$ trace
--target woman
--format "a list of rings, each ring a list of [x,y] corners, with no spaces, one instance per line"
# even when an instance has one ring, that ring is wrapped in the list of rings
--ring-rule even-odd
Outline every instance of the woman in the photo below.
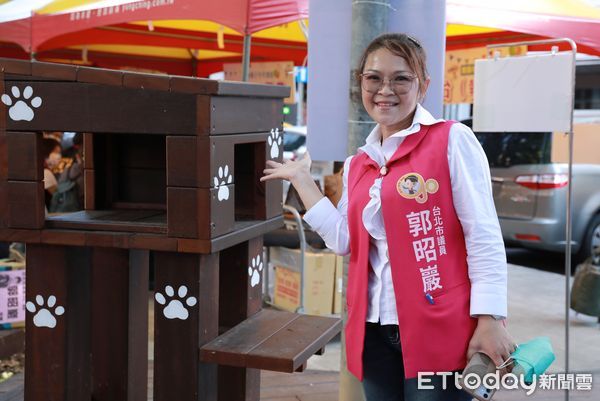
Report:
[[[487,353],[498,366],[514,351],[515,346],[502,321],[506,316],[506,261],[502,238],[492,198],[489,168],[484,152],[470,129],[461,124],[434,119],[419,103],[425,95],[430,81],[427,73],[425,52],[417,41],[404,34],[385,34],[375,39],[365,50],[356,77],[361,89],[362,102],[367,112],[377,124],[357,154],[346,159],[344,171],[344,193],[336,209],[319,191],[310,175],[310,158],[284,164],[268,161],[263,179],[287,179],[293,184],[308,210],[304,218],[337,254],[350,254],[347,294],[348,320],[345,330],[348,369],[362,381],[368,401],[401,400],[468,400],[470,396],[455,388],[453,377],[448,380],[448,388],[444,389],[442,376],[427,376],[432,390],[418,389],[420,372],[457,372],[464,368],[468,359],[477,351]]]

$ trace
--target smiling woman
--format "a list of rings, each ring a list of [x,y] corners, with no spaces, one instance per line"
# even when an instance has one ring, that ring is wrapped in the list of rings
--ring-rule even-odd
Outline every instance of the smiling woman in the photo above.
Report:
[[[348,319],[345,330],[348,369],[363,382],[367,400],[468,400],[471,396],[453,386],[447,388],[433,381],[434,388],[419,389],[417,378],[420,372],[460,372],[475,352],[486,353],[498,367],[515,350],[514,342],[500,320],[507,316],[506,260],[502,238],[493,202],[488,164],[481,146],[470,129],[459,123],[435,119],[419,104],[425,95],[429,84],[424,50],[417,40],[404,34],[385,34],[374,39],[363,53],[356,78],[361,90],[362,103],[370,116],[377,124],[357,154],[346,159],[343,178],[344,190],[336,209],[320,192],[310,176],[310,157],[282,164],[270,161],[261,180],[286,179],[295,187],[307,209],[304,218],[337,254],[350,254],[347,293]]]

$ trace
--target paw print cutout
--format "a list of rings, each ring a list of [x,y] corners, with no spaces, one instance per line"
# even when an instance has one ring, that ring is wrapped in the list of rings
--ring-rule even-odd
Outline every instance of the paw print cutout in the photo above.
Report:
[[[282,136],[279,132],[278,128],[274,129],[272,129],[268,138],[268,143],[270,146],[270,155],[272,159],[279,157],[280,149],[280,147],[282,143]]]
[[[259,255],[254,258],[253,258],[251,262],[251,266],[248,267],[248,274],[251,279],[251,287],[255,287],[256,286],[260,283],[260,279],[261,277],[260,272],[262,272],[263,266],[260,255]]]
[[[174,290],[172,286],[167,285],[164,291],[170,299],[167,305],[167,299],[162,293],[158,292],[155,295],[155,299],[159,304],[164,306],[166,304],[167,306],[163,309],[163,315],[168,319],[178,319],[185,320],[189,317],[189,313],[186,307],[182,301],[185,299],[185,303],[188,307],[192,307],[197,303],[197,299],[192,296],[186,298],[187,292],[188,291],[187,287],[183,285],[179,287],[177,294],[177,299],[176,299]]]
[[[41,106],[43,100],[38,96],[32,98],[33,90],[31,86],[26,86],[22,94],[24,99],[21,99],[21,92],[18,86],[13,86],[11,89],[12,97],[6,93],[2,95],[1,100],[9,109],[9,117],[14,121],[31,121],[34,117],[34,112],[33,108],[37,108]]]
[[[233,177],[229,173],[229,168],[226,164],[224,168],[220,166],[218,170],[218,176],[214,177],[214,185],[218,190],[218,201],[229,200],[229,189],[226,185],[232,183]]]
[[[56,297],[53,295],[49,296],[47,300],[46,307],[44,307],[45,303],[44,299],[41,295],[37,295],[35,299],[37,305],[30,301],[26,302],[26,309],[30,312],[35,314],[33,320],[34,325],[37,327],[45,327],[52,328],[56,327],[57,321],[55,316],[60,316],[64,314],[65,310],[62,306],[57,306],[52,313],[52,309],[56,303]],[[40,308],[38,311],[38,305]]]

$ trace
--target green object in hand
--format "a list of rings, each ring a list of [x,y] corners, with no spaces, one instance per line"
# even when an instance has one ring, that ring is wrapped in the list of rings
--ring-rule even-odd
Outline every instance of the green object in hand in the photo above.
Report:
[[[517,349],[511,355],[512,359],[517,363],[513,369],[513,373],[518,374],[524,374],[524,383],[531,384],[533,381],[533,374],[537,376],[543,374],[555,359],[555,357],[549,337],[537,337],[527,342],[519,345]]]

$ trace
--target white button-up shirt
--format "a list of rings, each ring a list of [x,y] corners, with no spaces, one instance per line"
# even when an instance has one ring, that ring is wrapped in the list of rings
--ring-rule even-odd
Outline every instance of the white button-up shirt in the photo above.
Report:
[[[490,172],[486,156],[479,142],[471,130],[462,124],[455,123],[450,129],[447,154],[451,181],[454,206],[464,232],[467,254],[468,273],[471,283],[471,299],[470,312],[472,316],[483,314],[507,317],[507,264],[503,240],[493,200]],[[367,321],[384,324],[398,324],[396,304],[380,200],[381,178],[376,178],[369,192],[371,199],[363,211],[362,220],[371,237],[369,260],[371,266],[368,285],[369,297]],[[325,197],[305,213],[304,219],[324,240],[327,246],[337,254],[346,255],[351,251],[347,219],[348,198],[347,187],[351,156],[345,161],[343,177],[343,193],[337,208]],[[378,124],[372,131],[359,151],[365,153],[381,167],[390,159],[405,138],[420,131],[421,125],[430,125],[444,120],[435,119],[422,105],[418,105],[411,126],[392,135],[382,142]]]

